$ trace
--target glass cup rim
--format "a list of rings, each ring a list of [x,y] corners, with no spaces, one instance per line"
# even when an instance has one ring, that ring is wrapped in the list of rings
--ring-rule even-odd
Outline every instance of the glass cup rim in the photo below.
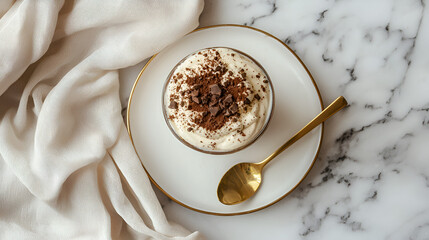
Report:
[[[162,106],[163,116],[166,123],[168,127],[172,133],[181,143],[190,148],[197,151],[208,154],[217,155],[222,155],[231,154],[237,152],[246,148],[255,142],[265,131],[271,119],[275,103],[274,88],[271,80],[267,72],[260,63],[253,58],[247,54],[239,50],[229,47],[208,47],[199,49],[187,55],[178,62],[172,69],[168,75],[165,81],[162,92]],[[248,58],[256,64],[260,68],[267,78],[270,92],[269,111],[267,111],[267,116],[264,124],[259,131],[253,138],[243,145],[233,149],[224,151],[222,150],[215,150],[205,149],[199,148],[192,144],[187,141],[179,135],[171,124],[168,115],[166,108],[167,105],[165,96],[167,87],[170,81],[173,74],[179,65],[187,59],[200,51],[210,49],[215,49],[218,48],[222,48],[229,49],[235,51],[244,56]]]

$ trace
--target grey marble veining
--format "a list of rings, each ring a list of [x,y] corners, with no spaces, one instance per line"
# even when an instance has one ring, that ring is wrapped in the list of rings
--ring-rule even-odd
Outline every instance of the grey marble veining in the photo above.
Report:
[[[205,9],[200,19],[202,26],[227,23],[241,24],[256,27],[271,33],[289,45],[302,59],[312,73],[318,85],[325,104],[330,102],[340,95],[344,95],[350,103],[349,107],[327,122],[322,147],[315,165],[308,176],[293,193],[278,203],[264,210],[248,215],[228,217],[211,216],[193,212],[170,201],[160,193],[160,198],[169,219],[180,223],[191,230],[200,230],[210,239],[429,239],[429,13],[427,1],[389,1],[336,1],[332,0],[284,1],[206,1]],[[122,72],[124,96],[128,95],[129,87],[140,69],[140,65]]]

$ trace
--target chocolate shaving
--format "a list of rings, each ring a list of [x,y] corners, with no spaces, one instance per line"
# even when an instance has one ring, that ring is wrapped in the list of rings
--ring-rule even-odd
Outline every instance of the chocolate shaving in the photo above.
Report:
[[[173,101],[170,101],[170,103],[168,107],[168,108],[173,109],[177,109],[178,107],[178,106],[177,102]]]
[[[255,98],[258,100],[262,99],[261,98],[258,94],[255,94],[254,97]]]
[[[220,110],[219,107],[210,107],[209,110],[211,114],[211,116],[216,117]]]
[[[234,104],[232,104],[230,108],[229,107],[229,111],[232,113],[230,114],[234,114],[238,112],[238,106],[235,102]]]
[[[249,105],[250,105],[251,101],[247,98],[244,100],[244,104]]]
[[[233,98],[232,94],[229,94],[225,97],[224,102],[227,106],[228,105],[232,103],[233,102]]]
[[[200,104],[201,100],[199,97],[193,96],[192,97],[192,101],[193,101],[198,104]]]
[[[197,90],[193,90],[190,95],[193,97],[196,97],[200,95],[200,92]]]
[[[210,85],[210,93],[214,95],[221,95],[222,91],[218,84],[212,84],[214,85]]]

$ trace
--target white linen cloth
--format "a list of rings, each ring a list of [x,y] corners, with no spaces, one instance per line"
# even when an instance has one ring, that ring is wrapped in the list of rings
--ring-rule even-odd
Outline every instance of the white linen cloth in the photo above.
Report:
[[[190,233],[179,225],[168,222],[129,140],[121,115],[118,70],[138,63],[197,27],[203,5],[202,1],[192,0],[171,1],[167,0],[149,0],[145,1],[129,0],[24,0],[18,1],[0,0],[0,239],[201,239],[199,232]]]

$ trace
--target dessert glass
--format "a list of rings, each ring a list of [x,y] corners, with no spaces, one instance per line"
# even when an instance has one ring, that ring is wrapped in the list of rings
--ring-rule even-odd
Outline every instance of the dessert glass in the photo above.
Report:
[[[204,153],[215,154],[223,154],[234,153],[247,147],[257,140],[265,130],[271,118],[274,106],[274,93],[271,81],[266,71],[258,62],[248,55],[238,50],[225,47],[213,47],[209,48],[204,48],[189,54],[176,64],[169,74],[164,84],[162,96],[162,111],[167,125],[173,134],[180,142],[193,149]],[[258,118],[258,121],[262,121],[257,127],[254,133],[248,138],[244,140],[238,144],[228,149],[218,149],[214,146],[204,146],[203,141],[191,143],[191,141],[186,140],[186,132],[181,129],[174,123],[171,112],[171,107],[175,110],[179,107],[180,103],[176,103],[172,105],[171,94],[172,96],[170,84],[175,81],[178,73],[176,70],[187,60],[199,54],[209,51],[216,51],[218,50],[230,52],[234,57],[234,53],[239,55],[238,57],[242,58],[257,66],[258,73],[262,74],[266,89],[262,87],[264,94],[263,98],[267,98],[267,104],[263,109],[265,110],[263,116]],[[253,101],[260,101],[260,96],[256,93],[252,94],[252,103],[248,104],[257,104]],[[189,89],[187,93],[189,97],[188,101],[191,102],[190,92],[194,89]],[[190,126],[187,131],[194,131]],[[240,110],[242,110],[244,105],[240,105]],[[223,146],[228,145],[228,143],[223,143]],[[205,115],[201,118],[204,118],[207,114],[207,110]],[[206,140],[211,141],[208,137]],[[246,78],[246,73],[243,77]],[[236,119],[240,119],[240,113],[239,117]],[[244,129],[241,133],[243,134]]]

